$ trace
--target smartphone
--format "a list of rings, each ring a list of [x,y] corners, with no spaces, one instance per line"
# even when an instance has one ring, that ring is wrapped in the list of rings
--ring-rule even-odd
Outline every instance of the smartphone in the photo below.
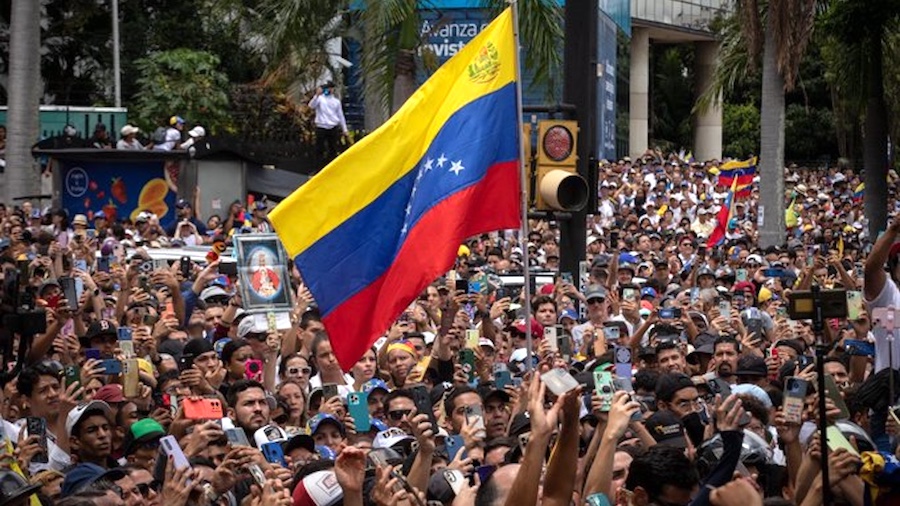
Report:
[[[475,471],[479,478],[480,483],[483,483],[489,479],[492,474],[498,467],[494,465],[483,465],[476,468]]]
[[[91,348],[89,348],[84,350],[85,358],[88,359],[100,360],[101,358],[101,353],[99,349]]]
[[[731,312],[731,303],[725,300],[721,300],[718,304],[719,313],[727,318],[730,318]]]
[[[220,419],[224,416],[222,404],[220,400],[215,398],[185,398],[182,404],[183,411],[186,419],[197,420]]]
[[[860,319],[863,312],[863,301],[862,292],[858,291],[846,291],[847,309],[847,319],[850,321],[854,321]]]
[[[339,395],[338,386],[335,384],[325,384],[322,386],[323,394],[323,402],[330,400],[330,399]]]
[[[479,347],[480,331],[476,329],[466,329],[466,347],[474,350]]]
[[[557,336],[557,330],[556,326],[545,326],[544,329],[543,338],[549,345],[550,350],[556,353],[559,352]]]
[[[699,295],[700,291],[699,287],[693,287],[690,291],[690,301],[691,305],[695,305],[698,301],[699,299]]]
[[[848,355],[857,356],[875,356],[875,348],[873,343],[863,340],[853,340],[845,339],[844,341],[845,349]]]
[[[64,370],[66,388],[76,382],[80,381],[80,370],[78,366],[74,365],[67,365]]]
[[[802,422],[802,416],[804,408],[805,400],[809,386],[809,382],[803,379],[794,377],[788,377],[785,383],[783,399],[783,410],[786,422],[798,424]]]
[[[594,386],[596,394],[600,400],[600,411],[605,412],[610,411],[614,389],[613,376],[611,371],[596,370],[593,372],[594,380]]]
[[[186,256],[182,256],[179,262],[180,267],[180,271],[182,275],[182,277],[186,280],[190,278],[192,269],[192,263],[190,257]]]
[[[469,293],[469,284],[468,280],[464,279],[457,279],[455,282],[455,290],[457,293],[461,292],[465,294]]]
[[[574,280],[573,276],[571,272],[561,272],[560,275],[560,280],[565,284],[569,284],[574,285]]]
[[[567,371],[559,368],[555,368],[541,375],[541,379],[546,385],[548,389],[556,395],[560,396],[571,390],[576,388],[580,385],[575,378]]]
[[[454,460],[459,452],[463,451],[462,459],[466,459],[465,444],[462,436],[458,435],[452,435],[445,438],[444,443],[447,454],[450,461]]]
[[[102,361],[102,365],[105,375],[117,375],[122,373],[122,362],[116,359],[105,359]]]
[[[459,350],[459,362],[466,373],[470,383],[474,381],[477,375],[476,364],[476,359],[474,350],[468,348],[464,348]]]
[[[135,357],[133,337],[133,330],[129,327],[124,326],[118,328],[117,331],[118,347],[122,350],[122,354],[127,358]]]
[[[620,339],[620,328],[617,326],[604,326],[603,329],[604,336],[607,341],[615,341]]]
[[[110,272],[111,262],[109,256],[101,256],[97,258],[96,271],[99,272],[106,272],[106,273]]]
[[[192,369],[193,367],[194,356],[191,354],[183,354],[179,360],[179,371],[183,371]]]
[[[623,288],[622,293],[622,300],[635,300],[637,299],[636,294],[637,294],[637,290],[633,288]]]
[[[280,442],[268,442],[261,445],[260,448],[267,462],[287,468],[289,467],[285,457],[283,449]]]
[[[779,278],[783,277],[784,273],[784,269],[771,268],[767,268],[763,270],[763,275],[768,278]]]
[[[422,384],[418,384],[410,388],[417,413],[421,414],[423,413],[427,415],[432,426],[433,430],[437,430],[438,425],[434,413],[433,406],[430,395],[426,386]]]
[[[830,425],[826,431],[826,440],[830,451],[834,451],[839,448],[843,448],[858,458],[860,456],[858,452],[840,430],[836,425]]]
[[[78,309],[79,298],[77,292],[75,284],[75,278],[66,276],[62,276],[58,280],[63,293],[63,297],[66,299],[68,307],[74,311]]]
[[[258,359],[250,359],[245,362],[245,377],[250,380],[258,381],[262,381],[263,371],[263,362]]]
[[[617,231],[611,231],[609,236],[610,244],[609,243],[610,248],[614,249],[617,247],[619,238],[618,233]]]
[[[187,459],[174,436],[170,435],[160,438],[160,447],[167,457],[172,457],[174,461],[174,465],[176,469],[187,469],[191,467]]]
[[[32,462],[39,463],[49,463],[49,454],[47,450],[47,423],[45,419],[41,417],[36,417],[30,416],[26,418],[26,426],[27,436],[38,436],[39,443],[43,451],[32,458]]]
[[[512,385],[512,378],[511,374],[509,370],[501,370],[497,371],[494,371],[494,379],[495,389],[502,390],[506,387]]]
[[[229,442],[232,446],[238,446],[249,447],[251,446],[243,429],[236,427],[232,427],[223,429]]]
[[[682,317],[682,312],[680,308],[674,307],[667,308],[659,308],[659,317],[662,319],[678,319]]]
[[[228,262],[224,261],[219,264],[218,268],[218,272],[223,275],[230,277],[233,277],[237,275],[237,262]]]
[[[140,396],[140,387],[139,366],[136,358],[127,358],[123,363],[123,371],[124,375],[123,386],[123,393],[126,398],[136,398]]]
[[[735,272],[736,278],[736,282],[743,282],[747,281],[748,277],[748,273],[747,269],[740,268],[742,269],[737,269]]]
[[[707,386],[713,396],[720,395],[723,400],[731,395],[731,390],[730,386],[726,380],[717,377],[707,381]]]
[[[87,263],[85,260],[81,259],[75,259],[73,262],[73,266],[74,268],[83,272],[87,272],[88,271],[87,267]]]
[[[371,427],[369,415],[367,398],[368,394],[364,392],[351,392],[347,397],[349,413],[353,420],[357,433],[364,433],[369,431]]]
[[[567,363],[572,355],[572,345],[568,335],[563,333],[562,327],[558,325],[556,331],[557,339],[557,348],[561,356]]]
[[[482,407],[477,405],[470,405],[465,407],[465,413],[467,424],[475,428],[476,430],[476,437],[480,436],[483,440],[485,436],[485,427]]]
[[[841,395],[840,390],[830,374],[826,374],[825,377],[826,396],[831,399],[835,405],[840,411],[839,419],[845,420],[850,418],[849,411]]]

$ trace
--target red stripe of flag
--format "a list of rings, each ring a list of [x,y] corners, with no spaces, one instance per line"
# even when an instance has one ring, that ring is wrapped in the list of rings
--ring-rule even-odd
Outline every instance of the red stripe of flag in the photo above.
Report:
[[[357,360],[379,337],[405,307],[406,301],[389,295],[399,293],[420,293],[454,261],[459,244],[468,237],[488,231],[519,227],[520,220],[519,191],[497,190],[502,188],[519,187],[519,161],[506,161],[489,167],[485,175],[478,183],[449,196],[426,213],[410,231],[394,261],[381,276],[325,316],[323,322],[328,330],[334,354],[345,372],[350,370]],[[371,315],[364,321],[360,321],[359,315]]]

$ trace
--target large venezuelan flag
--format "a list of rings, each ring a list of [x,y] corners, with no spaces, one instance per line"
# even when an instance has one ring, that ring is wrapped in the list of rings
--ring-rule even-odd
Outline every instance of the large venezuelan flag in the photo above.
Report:
[[[519,116],[516,93],[517,49],[513,33],[511,9],[507,9],[440,69],[386,123],[345,152],[275,208],[269,218],[320,307],[336,358],[347,371],[420,292],[452,266],[459,244],[469,236],[493,230],[520,227]]]
[[[707,247],[711,248],[721,243],[725,238],[727,231],[727,227],[733,215],[733,206],[737,188],[739,183],[736,177],[732,182],[730,190],[721,208],[718,213],[716,227],[710,235],[707,242]]]
[[[742,161],[728,161],[719,168],[718,184],[725,187],[731,187],[733,182],[737,179],[737,187],[735,192],[736,198],[742,198],[750,196],[754,179],[757,173],[757,160],[755,157],[748,160]]]

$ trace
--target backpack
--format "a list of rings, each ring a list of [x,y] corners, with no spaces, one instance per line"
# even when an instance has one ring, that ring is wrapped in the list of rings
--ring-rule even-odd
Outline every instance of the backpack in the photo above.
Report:
[[[166,143],[166,134],[167,128],[162,126],[155,129],[151,136],[151,139],[154,144],[159,145]]]

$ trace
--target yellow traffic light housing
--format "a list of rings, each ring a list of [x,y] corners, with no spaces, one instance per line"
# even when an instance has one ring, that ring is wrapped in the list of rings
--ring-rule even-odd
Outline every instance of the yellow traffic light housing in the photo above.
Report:
[[[536,181],[535,208],[539,210],[552,211],[576,211],[581,209],[587,204],[589,189],[586,180],[577,172],[577,145],[578,125],[576,121],[564,120],[540,120],[538,124]]]

